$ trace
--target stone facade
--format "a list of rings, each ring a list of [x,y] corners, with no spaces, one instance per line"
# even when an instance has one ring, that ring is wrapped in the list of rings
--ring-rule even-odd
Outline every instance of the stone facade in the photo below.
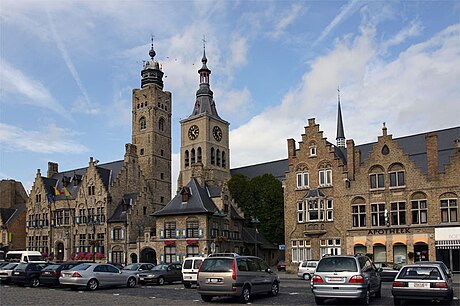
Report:
[[[25,223],[26,219],[26,204],[28,200],[28,196],[22,184],[14,180],[0,180],[0,250],[5,252],[13,250],[24,250],[25,247],[26,237]]]
[[[429,133],[408,139],[393,139],[385,127],[375,143],[355,146],[353,139],[347,140],[345,149],[327,142],[314,119],[310,118],[297,148],[295,139],[288,139],[288,170],[285,181],[285,218],[286,258],[289,271],[296,271],[299,261],[306,259],[319,259],[325,254],[347,254],[364,253],[373,254],[374,261],[409,262],[424,260],[443,260],[453,268],[458,270],[460,227],[458,220],[458,200],[460,193],[460,149],[455,141],[455,132],[441,131],[443,144],[442,150],[438,144],[438,133]],[[445,248],[441,245],[445,240],[437,236],[436,231],[440,227],[457,234],[450,241],[452,248]],[[439,154],[444,154],[442,164]],[[411,150],[410,155],[403,150]]]

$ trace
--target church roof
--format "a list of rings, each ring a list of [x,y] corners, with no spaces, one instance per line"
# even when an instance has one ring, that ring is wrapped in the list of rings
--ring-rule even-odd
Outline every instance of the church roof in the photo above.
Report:
[[[395,138],[393,139],[415,164],[420,170],[422,174],[427,175],[427,165],[426,142],[425,138],[429,132]],[[435,131],[431,131],[437,134],[438,138],[438,171],[443,172],[445,165],[449,162],[449,158],[455,154],[456,150],[454,143],[454,139],[460,139],[460,126]],[[269,173],[281,180],[285,178],[285,174],[288,170],[288,159],[280,160],[231,169],[231,174],[241,173],[251,178]],[[360,164],[363,165],[365,160],[369,159],[369,155],[377,142],[373,142],[355,146],[355,149],[360,149],[361,155]],[[336,156],[346,163],[347,159],[347,148],[339,148],[334,146]]]
[[[345,139],[345,137],[343,125],[341,109],[340,100],[338,102],[338,109],[337,126],[336,139]]]
[[[196,178],[192,177],[189,183],[186,185],[187,191],[189,194],[187,202],[182,202],[182,194],[178,193],[164,208],[158,211],[153,214],[155,216],[178,215],[183,214],[213,214],[219,210],[213,201],[209,192],[208,186],[202,187],[199,183]]]

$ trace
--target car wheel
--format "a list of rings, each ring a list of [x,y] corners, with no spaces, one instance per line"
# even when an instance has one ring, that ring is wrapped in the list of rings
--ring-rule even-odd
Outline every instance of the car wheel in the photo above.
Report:
[[[130,288],[134,288],[136,285],[136,279],[134,277],[130,277],[127,282],[127,287]]]
[[[375,297],[377,298],[381,298],[381,291],[382,287],[381,282],[378,289],[375,293]]]
[[[160,276],[158,279],[158,281],[157,281],[159,285],[164,285],[165,281],[163,277]]]
[[[92,291],[96,290],[97,289],[99,285],[97,280],[95,279],[90,279],[87,284],[87,288]]]
[[[250,295],[250,289],[248,285],[244,286],[241,294],[238,299],[240,303],[245,303],[249,302],[251,296]]]
[[[366,291],[366,293],[365,298],[364,296],[361,300],[361,304],[364,305],[369,305],[370,301],[370,292],[369,287]]]
[[[33,287],[38,287],[40,284],[39,279],[37,277],[33,277],[30,282],[30,285]]]
[[[191,288],[191,283],[184,283],[184,287],[188,289]]]
[[[211,302],[213,297],[214,296],[205,295],[201,295],[201,299],[205,302]]]
[[[401,299],[395,297],[393,300],[394,305],[401,305]]]
[[[303,279],[308,281],[308,279],[309,281],[311,277],[310,274],[306,273],[303,275]]]
[[[275,282],[272,283],[270,292],[269,293],[270,296],[277,296],[279,292],[279,283],[275,281]]]
[[[316,297],[315,298],[315,303],[318,305],[323,305],[325,300],[324,298]]]

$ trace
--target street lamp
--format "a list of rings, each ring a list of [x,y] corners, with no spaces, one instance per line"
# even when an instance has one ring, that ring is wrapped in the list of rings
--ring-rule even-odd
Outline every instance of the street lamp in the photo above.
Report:
[[[254,249],[255,255],[256,257],[257,255],[257,235],[258,231],[257,229],[257,225],[261,223],[257,217],[258,216],[251,216],[251,224],[252,222],[255,226],[255,234],[254,236],[255,240],[254,244],[255,250]]]
[[[93,262],[95,262],[96,253],[95,250],[99,245],[99,241],[97,240],[96,229],[96,225],[99,225],[99,221],[98,218],[94,218],[94,215],[92,215],[87,223],[88,225],[92,225],[93,229],[93,240],[89,242],[93,247]]]

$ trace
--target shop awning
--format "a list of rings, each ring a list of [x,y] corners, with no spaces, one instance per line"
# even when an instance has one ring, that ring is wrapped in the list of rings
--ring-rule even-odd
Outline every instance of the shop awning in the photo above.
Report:
[[[436,248],[441,249],[460,249],[460,240],[438,240],[434,243],[436,244]]]

